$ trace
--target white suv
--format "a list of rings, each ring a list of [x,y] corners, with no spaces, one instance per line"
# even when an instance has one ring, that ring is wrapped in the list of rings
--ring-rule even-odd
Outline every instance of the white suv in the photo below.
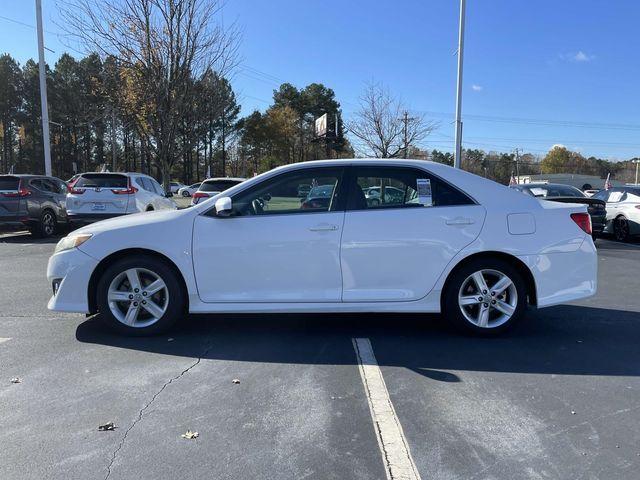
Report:
[[[117,216],[147,211],[166,209],[177,209],[176,204],[169,198],[170,194],[165,194],[160,184],[150,176],[138,173],[83,173],[77,177],[73,183],[69,185],[69,191],[66,201],[69,222],[76,225],[85,224]]]

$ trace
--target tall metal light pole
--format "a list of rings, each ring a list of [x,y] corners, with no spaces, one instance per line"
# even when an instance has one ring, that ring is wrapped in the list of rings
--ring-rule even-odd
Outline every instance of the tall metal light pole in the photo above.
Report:
[[[631,162],[635,163],[636,168],[635,175],[635,184],[638,185],[638,166],[640,163],[640,159],[636,159]]]
[[[461,118],[462,100],[463,66],[464,37],[465,17],[465,0],[461,0],[460,3],[459,40],[458,45],[458,65],[457,82],[456,105],[455,134],[455,147],[454,168],[461,168],[461,160],[462,124]]]
[[[44,53],[44,48],[41,0],[36,0],[37,33],[39,58],[39,77],[41,104],[41,109],[43,136],[43,143],[45,166],[45,174],[51,176],[52,174],[50,144],[48,108],[46,84],[46,71]]]

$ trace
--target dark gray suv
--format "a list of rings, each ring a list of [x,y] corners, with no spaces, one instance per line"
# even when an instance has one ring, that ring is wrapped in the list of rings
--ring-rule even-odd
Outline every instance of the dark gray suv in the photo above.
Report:
[[[22,226],[28,228],[33,235],[39,237],[49,237],[58,231],[60,227],[67,225],[66,201],[67,189],[66,183],[56,177],[17,174],[19,175],[0,175],[0,227],[9,226]]]

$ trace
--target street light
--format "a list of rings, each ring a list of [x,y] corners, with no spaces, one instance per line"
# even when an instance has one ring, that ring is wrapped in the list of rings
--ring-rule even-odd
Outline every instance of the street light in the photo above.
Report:
[[[49,129],[48,109],[46,85],[46,73],[44,53],[43,27],[42,22],[42,9],[41,0],[36,0],[37,40],[38,38],[39,70],[39,80],[41,104],[43,139],[43,143],[45,166],[45,175],[51,176],[52,174]]]
[[[454,168],[461,168],[461,155],[462,129],[461,112],[462,106],[463,60],[464,38],[465,16],[465,0],[461,0],[460,3],[459,40],[458,45],[458,63],[457,86],[456,96],[455,129],[455,147]]]
[[[640,163],[640,159],[635,159],[631,161],[634,163],[635,163],[636,167],[635,178],[635,184],[638,185],[638,166]]]

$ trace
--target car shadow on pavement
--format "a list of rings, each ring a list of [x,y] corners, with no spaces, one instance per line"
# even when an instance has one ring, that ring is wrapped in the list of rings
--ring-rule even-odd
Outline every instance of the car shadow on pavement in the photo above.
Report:
[[[479,338],[463,336],[451,330],[439,315],[371,314],[328,314],[192,315],[170,334],[156,337],[136,338],[118,336],[109,332],[95,317],[77,326],[76,339],[81,342],[168,355],[229,361],[296,364],[357,364],[350,338],[370,337],[379,365],[384,366],[405,367],[433,380],[448,382],[460,381],[456,371],[475,371],[575,375],[640,376],[640,313],[636,312],[566,305],[528,312],[527,318],[505,335],[494,338]]]
[[[67,233],[66,231],[58,233],[48,238],[36,238],[26,231],[18,231],[14,232],[0,231],[0,243],[21,244],[55,244]]]

